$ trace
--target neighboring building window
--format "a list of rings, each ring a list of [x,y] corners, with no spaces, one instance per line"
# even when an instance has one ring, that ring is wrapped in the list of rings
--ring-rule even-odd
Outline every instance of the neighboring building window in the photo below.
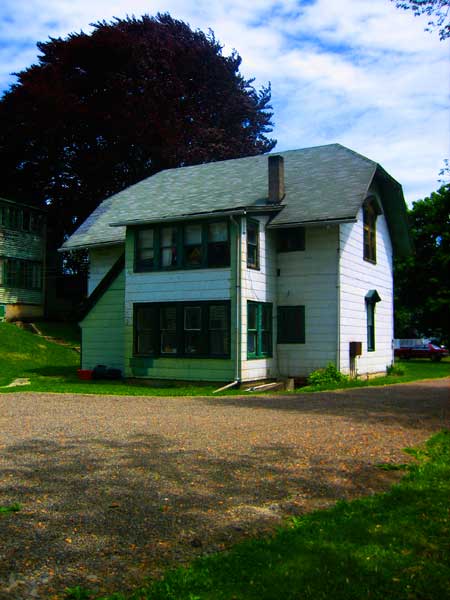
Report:
[[[248,358],[260,358],[272,356],[272,304],[268,303],[261,303],[250,301],[247,302],[247,352]]]
[[[17,288],[32,290],[42,290],[42,263],[34,261],[5,257],[0,258],[0,283],[6,287]]]
[[[229,302],[180,302],[176,303],[168,303],[134,304],[134,351],[136,355],[175,357],[229,357],[230,351],[230,333]]]
[[[370,351],[375,351],[375,306],[381,299],[376,290],[370,290],[365,297],[366,306],[367,324],[367,349],[370,353]]]
[[[259,269],[259,222],[252,220],[247,220],[247,267],[254,269]]]
[[[280,252],[305,251],[305,229],[302,227],[296,227],[294,228],[288,228],[278,231],[278,251]]]
[[[28,232],[40,233],[41,231],[43,222],[40,214],[35,213],[31,210],[12,205],[0,204],[0,226],[11,229]]]
[[[376,263],[376,222],[378,214],[377,207],[374,200],[370,198],[363,206],[363,217],[364,239],[364,259],[372,263]]]
[[[290,344],[290,343],[305,344],[305,306],[299,305],[301,306],[279,306],[277,312],[277,343]]]
[[[156,225],[150,228],[144,228],[136,229],[135,238],[135,268],[137,272],[178,268],[199,268],[228,267],[230,263],[230,247],[228,223],[224,221],[217,222],[191,223],[183,225],[163,226]]]

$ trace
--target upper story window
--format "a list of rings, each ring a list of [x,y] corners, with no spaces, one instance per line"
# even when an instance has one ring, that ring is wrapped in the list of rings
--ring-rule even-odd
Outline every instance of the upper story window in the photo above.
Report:
[[[302,227],[296,227],[294,228],[288,228],[278,231],[278,252],[305,251],[305,229]]]
[[[151,227],[136,229],[135,236],[135,271],[147,271],[171,269],[227,267],[230,265],[230,245],[228,224],[225,220],[216,222],[190,223],[167,226],[157,225]]]
[[[21,231],[37,233],[41,233],[43,225],[43,215],[23,207],[0,203],[0,226],[10,229]]]
[[[247,267],[254,269],[259,269],[259,223],[258,221],[247,219]]]
[[[364,260],[374,263],[376,263],[376,222],[379,211],[376,202],[374,198],[368,198],[363,206],[363,217],[364,239],[364,255],[363,253]]]

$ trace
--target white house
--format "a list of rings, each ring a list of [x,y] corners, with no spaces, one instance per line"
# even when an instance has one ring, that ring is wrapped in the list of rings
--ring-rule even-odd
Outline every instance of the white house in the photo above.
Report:
[[[376,163],[340,145],[334,144],[265,156],[261,155],[163,171],[138,183],[105,200],[62,247],[63,251],[87,247],[90,257],[89,299],[82,326],[82,368],[91,369],[98,364],[120,369],[127,377],[181,380],[226,381],[252,381],[283,376],[301,377],[332,362],[340,371],[364,374],[384,371],[393,361],[393,253],[406,254],[411,250],[402,187]]]

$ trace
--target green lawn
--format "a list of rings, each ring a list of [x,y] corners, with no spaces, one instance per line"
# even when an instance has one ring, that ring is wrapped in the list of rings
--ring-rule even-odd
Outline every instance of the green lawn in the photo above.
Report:
[[[23,330],[10,323],[0,323],[0,392],[7,393],[14,391],[37,391],[79,393],[130,395],[166,396],[197,395],[210,395],[217,386],[185,385],[181,387],[169,382],[162,387],[154,387],[125,384],[119,381],[79,381],[77,374],[80,361],[80,354],[74,350],[46,340],[38,335]],[[57,326],[61,324],[50,324],[45,333],[62,339],[65,331],[70,331],[69,342],[73,337],[73,330]],[[30,379],[30,385],[14,387],[4,387],[16,379]],[[38,328],[44,333],[42,323],[38,323]]]
[[[47,336],[62,340],[67,343],[75,347],[79,347],[81,342],[81,331],[78,324],[70,322],[60,322],[40,321],[35,323],[36,328],[45,336]]]
[[[190,567],[168,572],[162,580],[152,583],[130,595],[115,594],[100,597],[104,600],[226,600],[363,600],[449,600],[450,594],[450,431],[443,431],[430,439],[424,448],[409,451],[418,461],[408,467],[406,476],[388,492],[349,502],[340,502],[332,509],[314,512],[293,520],[271,537],[251,540],[237,545],[229,552],[211,555],[197,560]],[[77,588],[71,598],[96,598],[96,594]]]
[[[79,367],[80,355],[73,349],[59,345],[27,331],[22,330],[10,323],[0,323],[0,392],[10,392],[14,390],[125,395],[161,396],[210,395],[220,384],[203,385],[195,384],[187,384],[179,385],[174,382],[167,382],[159,387],[124,383],[120,381],[79,381],[76,371]],[[397,363],[403,371],[402,375],[392,375],[367,381],[355,380],[334,385],[320,386],[309,386],[297,389],[295,393],[304,393],[324,390],[408,382],[420,379],[445,377],[450,375],[450,359],[446,359],[440,363],[433,363],[428,360],[410,360]],[[36,324],[43,334],[66,340],[70,344],[75,345],[77,340],[77,328],[69,324],[41,323]],[[29,379],[31,384],[12,388],[4,387],[16,379]],[[226,394],[245,394],[245,390],[227,390]]]

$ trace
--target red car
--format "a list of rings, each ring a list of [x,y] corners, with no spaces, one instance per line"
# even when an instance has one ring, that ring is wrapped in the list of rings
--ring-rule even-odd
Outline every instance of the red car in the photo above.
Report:
[[[395,357],[404,359],[417,358],[430,358],[432,361],[437,362],[443,358],[449,356],[449,350],[444,346],[440,346],[431,342],[427,342],[423,344],[409,347],[400,347],[395,349],[394,353]]]

